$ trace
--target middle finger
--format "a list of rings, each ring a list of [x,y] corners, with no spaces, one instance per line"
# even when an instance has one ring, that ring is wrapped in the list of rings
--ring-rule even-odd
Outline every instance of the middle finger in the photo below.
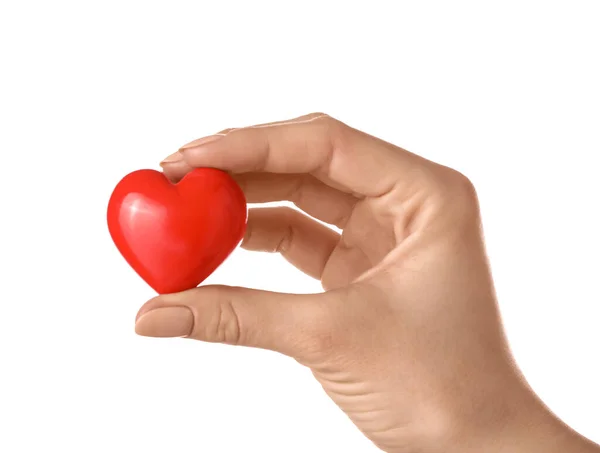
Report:
[[[343,229],[352,212],[353,208],[359,200],[352,195],[342,192],[323,183],[311,175],[301,174],[246,173],[232,175],[242,189],[249,203],[262,203],[280,201],[290,201],[307,214],[321,221]]]

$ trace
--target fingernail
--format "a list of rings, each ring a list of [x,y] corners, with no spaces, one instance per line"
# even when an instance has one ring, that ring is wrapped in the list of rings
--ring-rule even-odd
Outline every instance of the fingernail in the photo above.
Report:
[[[217,134],[198,139],[191,142],[182,146],[180,149],[181,150],[198,147],[206,144],[211,143],[225,136],[222,134]]]
[[[160,163],[160,165],[173,163],[181,161],[183,158],[183,156],[181,152],[178,151],[168,156],[163,160]]]
[[[138,318],[135,324],[135,331],[139,336],[156,337],[185,337],[190,335],[192,331],[194,320],[193,315],[190,309],[186,307],[165,307],[154,309],[144,314]]]

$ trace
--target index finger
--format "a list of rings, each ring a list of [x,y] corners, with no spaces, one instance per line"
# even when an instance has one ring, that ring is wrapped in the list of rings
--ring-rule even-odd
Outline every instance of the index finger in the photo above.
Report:
[[[317,115],[309,119],[233,130],[223,135],[215,136],[208,140],[199,140],[180,149],[187,164],[193,167],[212,167],[236,173],[259,172],[282,173],[308,173],[337,188],[363,196],[376,197],[389,192],[398,184],[410,182],[421,167],[428,161],[407,151],[352,128],[326,115]]]

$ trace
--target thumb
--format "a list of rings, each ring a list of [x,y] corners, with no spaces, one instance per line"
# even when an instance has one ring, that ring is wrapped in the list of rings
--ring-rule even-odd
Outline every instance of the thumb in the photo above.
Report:
[[[138,335],[153,337],[185,337],[203,341],[247,346],[273,350],[294,357],[302,356],[305,348],[323,335],[328,335],[329,327],[333,325],[327,300],[331,297],[328,293],[299,295],[270,292],[235,287],[217,286],[206,286],[178,293],[159,296],[149,301],[141,307],[136,318],[135,330]]]

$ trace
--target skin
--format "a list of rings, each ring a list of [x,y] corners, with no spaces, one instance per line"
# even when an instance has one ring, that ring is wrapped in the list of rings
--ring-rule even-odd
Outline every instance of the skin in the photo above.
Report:
[[[343,124],[325,114],[316,113],[292,120],[226,131],[188,144],[161,163],[168,178],[176,182],[194,167],[216,167],[230,172],[242,187],[250,204],[283,200],[292,201],[300,210],[282,207],[249,209],[248,230],[242,244],[245,249],[280,253],[295,267],[321,281],[325,292],[307,295],[287,294],[221,286],[205,286],[184,292],[156,297],[143,305],[136,319],[136,332],[142,336],[163,337],[181,336],[204,341],[263,348],[289,355],[310,369],[331,398],[369,439],[385,452],[600,452],[600,447],[571,430],[546,408],[523,378],[507,346],[485,250],[476,192],[468,179],[456,171],[437,164]],[[314,219],[342,229],[341,235]]]

